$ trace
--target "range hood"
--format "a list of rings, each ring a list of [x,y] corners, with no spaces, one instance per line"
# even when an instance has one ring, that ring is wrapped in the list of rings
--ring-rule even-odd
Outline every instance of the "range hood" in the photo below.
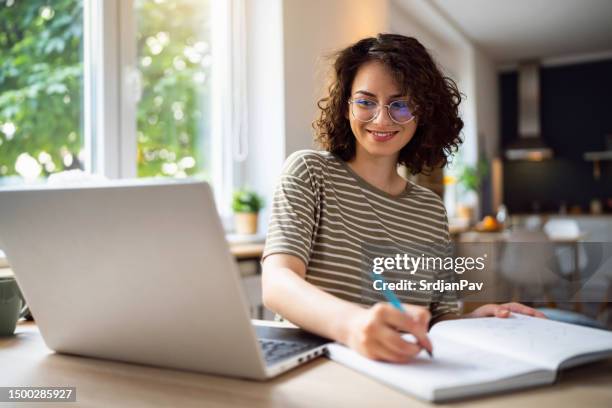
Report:
[[[505,147],[505,155],[508,160],[519,160],[538,161],[553,158],[553,150],[545,144],[541,138],[540,125],[540,88],[539,65],[537,62],[525,62],[519,64],[518,83],[518,97],[519,101],[518,122],[518,139]]]

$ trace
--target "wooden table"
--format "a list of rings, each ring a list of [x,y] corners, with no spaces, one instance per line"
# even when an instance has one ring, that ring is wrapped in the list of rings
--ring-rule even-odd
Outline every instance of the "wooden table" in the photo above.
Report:
[[[56,354],[46,348],[35,325],[27,323],[18,325],[17,336],[0,339],[0,386],[76,386],[77,402],[60,405],[67,407],[79,406],[96,407],[126,406],[133,407],[370,407],[376,406],[395,407],[432,406],[380,384],[371,379],[334,362],[321,358],[267,382],[257,382],[72,356]],[[454,407],[609,407],[612,400],[612,360],[564,371],[558,383],[551,386],[495,396],[467,400],[450,405]],[[43,406],[61,406],[58,404],[48,403]],[[32,406],[26,404],[16,406]]]
[[[237,261],[252,260],[259,260],[263,252],[265,244],[261,243],[242,243],[238,244],[230,244],[230,250],[237,260]]]

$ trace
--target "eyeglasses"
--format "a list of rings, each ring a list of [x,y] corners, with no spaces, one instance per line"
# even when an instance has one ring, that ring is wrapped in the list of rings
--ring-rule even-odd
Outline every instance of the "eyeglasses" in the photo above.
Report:
[[[348,100],[349,105],[351,105],[351,113],[356,120],[363,122],[370,122],[376,119],[380,112],[382,107],[387,108],[387,112],[390,118],[394,123],[401,124],[406,124],[413,120],[415,117],[410,108],[409,101],[405,100],[396,100],[387,105],[381,105],[377,102],[369,99],[361,98]]]

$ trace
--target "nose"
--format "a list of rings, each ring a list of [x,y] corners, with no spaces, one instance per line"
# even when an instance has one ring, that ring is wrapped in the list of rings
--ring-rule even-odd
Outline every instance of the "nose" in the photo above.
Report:
[[[378,114],[374,120],[373,122],[377,125],[384,126],[389,126],[394,124],[389,115],[388,108],[385,106],[381,106]]]

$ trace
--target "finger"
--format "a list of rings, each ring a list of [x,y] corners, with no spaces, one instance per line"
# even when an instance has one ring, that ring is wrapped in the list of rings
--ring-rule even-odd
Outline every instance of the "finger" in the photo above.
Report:
[[[546,318],[546,316],[540,311],[536,309],[522,305],[523,306],[529,311],[522,311],[518,313],[520,313],[529,315],[535,317],[542,318]]]
[[[426,309],[418,310],[413,306],[405,312],[402,312],[392,307],[383,309],[383,318],[386,323],[400,330],[408,332],[414,335],[417,339],[419,344],[425,348],[430,352],[434,351],[432,345],[427,335],[428,323],[430,315]],[[419,315],[421,314],[426,314],[426,317],[414,317],[414,315]]]
[[[513,303],[509,303],[502,305],[502,306],[506,307],[513,312],[528,315],[532,315],[533,313],[533,309],[529,307],[516,302],[511,302]]]
[[[380,329],[380,342],[396,353],[403,355],[406,358],[410,358],[418,354],[422,350],[421,346],[415,343],[404,340],[400,334],[396,331],[388,327]]]
[[[414,309],[415,305],[410,308],[406,308],[405,311],[400,311],[394,308],[386,309],[384,315],[384,320],[387,324],[392,326],[399,330],[411,333],[417,337],[426,335],[428,328],[428,322],[430,318],[430,314],[426,309],[422,308]]]
[[[429,323],[431,319],[431,314],[428,309],[424,307],[407,304],[403,304],[405,311],[416,320],[421,323],[425,327],[429,327]]]
[[[480,317],[495,316],[495,311],[497,310],[498,306],[499,305],[493,304],[487,304],[479,307],[470,314],[473,317]]]
[[[417,326],[423,328],[423,333],[422,337],[414,336],[419,340],[419,344],[425,348],[429,352],[430,356],[433,352],[433,346],[427,334],[429,329],[429,323],[431,319],[431,314],[428,309],[419,306],[411,305],[406,305],[406,312],[413,317],[416,322]]]
[[[502,318],[506,318],[510,316],[510,310],[507,308],[501,305],[497,305],[497,306],[494,311],[494,315],[497,317]]]
[[[375,350],[373,353],[375,357],[375,359],[380,360],[396,363],[400,363],[407,362],[411,357],[407,357],[401,353],[396,352],[386,345],[379,341],[374,344]]]
[[[547,319],[547,316],[542,312],[536,309],[534,309],[535,311],[535,317]]]
[[[527,315],[532,316],[538,316],[538,314],[542,314],[543,315],[542,313],[532,308],[522,304],[514,302],[507,304],[501,306],[506,306],[513,312]]]

